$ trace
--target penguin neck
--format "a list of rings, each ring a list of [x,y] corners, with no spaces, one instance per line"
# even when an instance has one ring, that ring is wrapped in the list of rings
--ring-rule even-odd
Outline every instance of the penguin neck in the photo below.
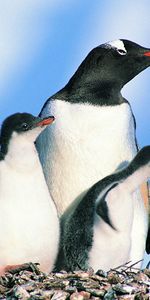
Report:
[[[100,77],[93,80],[88,80],[83,78],[82,77],[80,81],[76,73],[71,79],[66,86],[54,95],[51,97],[54,99],[59,99],[70,102],[71,103],[89,103],[95,105],[106,106],[110,106],[121,104],[125,102],[125,99],[122,97],[121,92],[123,85],[120,84],[116,82],[110,80],[106,80]]]
[[[11,139],[8,146],[8,150],[6,154],[4,159],[7,164],[8,165],[18,171],[24,172],[28,172],[32,170],[36,167],[36,164],[38,167],[39,163],[38,156],[34,143],[25,139],[25,137],[19,135],[14,138]]]

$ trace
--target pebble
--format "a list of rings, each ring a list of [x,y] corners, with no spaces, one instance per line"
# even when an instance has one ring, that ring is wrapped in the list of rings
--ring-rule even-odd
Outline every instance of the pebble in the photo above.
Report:
[[[105,294],[103,299],[106,300],[113,300],[117,299],[116,293],[115,293],[113,289],[109,289],[106,294]]]
[[[70,295],[70,294],[66,292],[59,290],[61,291],[55,291],[54,295],[52,296],[51,300],[66,300]]]
[[[0,278],[0,300],[18,300],[16,299],[25,300],[76,300],[96,300],[100,299],[107,300],[116,300],[114,299],[123,300],[123,299],[130,300],[150,300],[149,294],[150,282],[150,271],[146,269],[142,271],[136,271],[136,272],[129,267],[125,266],[124,270],[111,270],[107,273],[100,270],[94,274],[93,270],[72,272],[66,273],[68,272],[51,273],[47,275],[39,271],[36,264],[35,269],[32,263],[29,271],[29,264],[27,269],[20,270],[12,274],[8,273],[4,276]]]
[[[121,283],[122,280],[119,275],[114,272],[110,272],[109,274],[108,272],[108,277],[107,278],[109,283],[114,284]]]
[[[127,285],[116,284],[118,285],[113,286],[113,290],[118,294],[120,295],[125,294],[130,294],[136,291],[138,291],[136,290],[138,289],[131,286]]]
[[[90,293],[83,291],[74,293],[70,296],[70,300],[88,300],[90,297]]]
[[[30,295],[23,287],[19,286],[17,287],[15,287],[12,292],[12,296],[15,296],[17,299],[26,300],[30,298]]]
[[[87,291],[92,295],[98,297],[103,297],[106,291],[103,289],[90,289],[90,288],[85,291]]]

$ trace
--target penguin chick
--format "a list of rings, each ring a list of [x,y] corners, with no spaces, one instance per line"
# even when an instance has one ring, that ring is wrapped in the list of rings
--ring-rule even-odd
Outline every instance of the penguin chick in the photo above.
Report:
[[[131,255],[132,241],[131,237],[134,213],[134,208],[136,199],[129,197],[138,187],[143,182],[150,176],[150,146],[146,146],[141,150],[127,167],[122,170],[112,174],[101,180],[91,187],[84,197],[74,207],[70,214],[69,210],[64,213],[61,220],[62,232],[59,255],[57,260],[56,267],[58,270],[63,269],[69,270],[84,269],[91,267],[96,271],[100,269],[107,271],[111,268],[124,264],[131,259]]]
[[[59,223],[56,208],[49,193],[37,152],[34,143],[41,132],[50,124],[54,121],[54,117],[41,118],[32,116],[31,114],[23,113],[17,113],[8,117],[2,124],[0,140],[1,145],[0,160],[0,241],[0,274],[4,274],[5,270],[11,269],[17,265],[32,261],[40,264],[41,271],[48,272],[52,270],[57,255],[59,239]]]

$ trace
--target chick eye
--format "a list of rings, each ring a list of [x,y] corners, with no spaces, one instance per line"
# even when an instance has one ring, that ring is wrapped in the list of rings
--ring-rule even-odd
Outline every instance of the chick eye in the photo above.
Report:
[[[21,127],[22,129],[22,130],[26,131],[29,127],[30,126],[26,123],[22,123]]]
[[[121,55],[126,55],[127,53],[128,52],[122,49],[117,49],[117,52]]]

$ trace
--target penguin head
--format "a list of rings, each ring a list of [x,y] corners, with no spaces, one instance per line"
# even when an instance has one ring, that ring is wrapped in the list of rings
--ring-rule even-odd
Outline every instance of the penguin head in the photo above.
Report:
[[[141,46],[131,41],[127,40],[120,39],[115,41],[109,42],[101,45],[93,49],[89,54],[85,60],[85,63],[87,63],[86,69],[90,71],[87,77],[87,81],[91,72],[90,80],[97,80],[99,79],[109,81],[116,85],[120,86],[121,88],[128,82],[143,70],[150,66],[150,49]]]
[[[71,102],[89,102],[92,104],[100,104],[99,99],[106,99],[115,98],[118,93],[119,95],[123,86],[137,75],[146,68],[150,66],[150,49],[141,46],[131,41],[123,39],[110,42],[101,45],[95,48],[88,54],[66,86],[60,91],[62,98],[56,98],[60,99],[64,99]],[[104,106],[107,102],[105,103],[101,102]],[[58,96],[58,93],[55,95]],[[65,99],[68,97],[69,99]],[[107,104],[111,104],[110,102]]]
[[[131,41],[123,39],[110,42],[101,45],[93,50],[97,52],[100,51],[100,58],[99,63],[103,65],[102,70],[102,76],[107,79],[111,81],[115,84],[116,83],[121,88],[128,82],[145,69],[150,66],[150,49],[141,46]],[[105,60],[105,65],[104,63]]]
[[[43,130],[50,124],[54,121],[54,117],[52,116],[44,118],[36,117],[30,114],[26,113],[16,113],[6,118],[3,123],[1,129],[0,141],[1,147],[1,151],[4,155],[7,153],[9,144],[12,140],[17,143],[19,139],[26,140],[26,142],[29,142],[34,143],[36,139]]]

